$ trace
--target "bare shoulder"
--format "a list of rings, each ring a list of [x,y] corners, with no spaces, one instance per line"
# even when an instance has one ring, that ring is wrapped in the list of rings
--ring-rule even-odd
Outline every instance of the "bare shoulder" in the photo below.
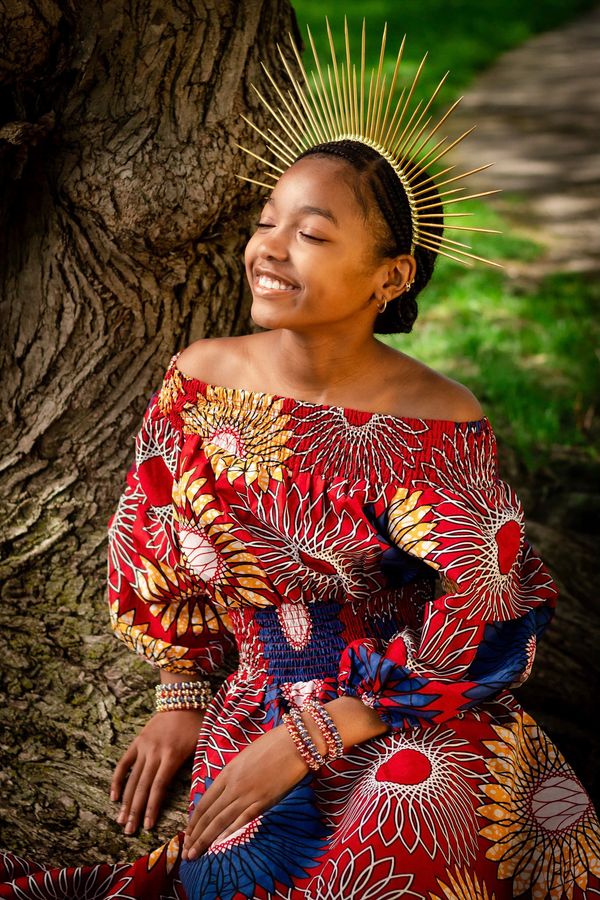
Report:
[[[475,421],[483,418],[484,412],[479,401],[469,388],[454,380],[437,373],[440,380],[440,394],[443,399],[445,411],[443,418],[461,422]]]
[[[439,372],[416,359],[403,355],[403,360],[399,363],[404,376],[403,381],[406,386],[402,402],[409,405],[413,411],[409,414],[423,419],[440,419],[460,422],[480,420],[484,415],[481,405],[471,390],[461,383]]]
[[[203,338],[193,342],[180,353],[177,362],[177,367],[186,374],[211,384],[226,384],[231,381],[235,382],[239,372],[243,371],[249,359],[249,343],[259,335],[246,335]]]

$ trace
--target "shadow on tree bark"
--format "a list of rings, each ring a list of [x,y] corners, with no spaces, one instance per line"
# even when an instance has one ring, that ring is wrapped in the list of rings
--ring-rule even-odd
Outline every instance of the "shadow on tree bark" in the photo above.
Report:
[[[189,0],[166,5],[156,1],[10,0],[0,5],[0,251],[2,379],[0,440],[2,445],[1,654],[2,787],[0,845],[45,862],[67,864],[136,857],[182,826],[186,816],[188,773],[183,773],[156,834],[126,840],[114,822],[108,791],[113,765],[150,712],[156,673],[121,647],[111,636],[106,605],[106,528],[133,457],[133,435],[174,351],[205,335],[238,333],[251,327],[242,256],[259,195],[234,176],[247,170],[236,141],[250,142],[240,111],[262,120],[249,82],[261,82],[260,59],[274,72],[282,68],[274,44],[296,26],[288,0]]]

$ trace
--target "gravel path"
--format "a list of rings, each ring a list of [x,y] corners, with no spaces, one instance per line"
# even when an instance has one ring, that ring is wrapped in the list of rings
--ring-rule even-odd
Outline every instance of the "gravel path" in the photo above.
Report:
[[[539,262],[526,264],[532,276],[540,276],[552,271],[600,272],[600,7],[566,27],[540,35],[505,55],[475,83],[465,96],[452,120],[467,127],[477,122],[476,131],[461,145],[460,158],[470,169],[490,160],[495,164],[490,170],[468,180],[487,188],[501,188],[504,192],[498,202],[501,209],[520,225],[530,229],[535,239],[546,244],[547,251]]]

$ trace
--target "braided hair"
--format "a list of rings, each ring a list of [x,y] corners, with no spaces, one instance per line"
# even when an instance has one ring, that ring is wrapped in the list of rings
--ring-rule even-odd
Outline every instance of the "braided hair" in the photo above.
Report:
[[[382,257],[392,257],[410,253],[412,241],[412,221],[409,203],[404,187],[391,165],[376,150],[358,141],[342,140],[317,145],[302,153],[297,159],[309,157],[336,158],[348,164],[360,177],[351,179],[349,183],[366,218],[372,210],[374,199],[379,214],[375,232],[377,243],[377,253]],[[416,245],[414,252],[416,272],[411,288],[388,303],[384,311],[375,319],[374,332],[384,334],[403,332],[410,332],[418,313],[416,297],[429,281],[437,258],[437,252]],[[433,183],[426,172],[422,171],[416,185],[419,190],[426,189],[431,191],[432,213],[442,213],[442,205]],[[442,226],[428,224],[429,231],[442,235]]]

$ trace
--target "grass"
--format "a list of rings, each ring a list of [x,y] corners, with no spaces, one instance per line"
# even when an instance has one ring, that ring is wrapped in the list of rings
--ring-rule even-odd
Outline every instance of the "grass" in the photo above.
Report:
[[[600,301],[600,285],[577,274],[555,273],[533,288],[521,288],[502,271],[481,266],[468,270],[440,257],[434,278],[420,299],[420,313],[413,333],[384,339],[470,387],[477,396],[503,442],[511,445],[532,474],[570,451],[591,461],[599,459],[593,443],[600,430],[595,412],[598,378],[600,331],[597,312]],[[448,68],[452,74],[441,95],[445,105],[453,101],[482,69],[490,65],[498,55],[543,30],[558,26],[597,5],[589,0],[547,0],[542,4],[527,4],[519,0],[424,0],[399,4],[396,0],[347,0],[343,7],[320,0],[300,0],[293,4],[304,35],[306,22],[311,26],[322,62],[328,53],[322,25],[327,13],[337,36],[342,36],[344,11],[348,17],[352,46],[358,50],[363,14],[367,17],[369,66],[377,63],[379,41],[384,22],[388,21],[390,57],[386,58],[386,71],[392,72],[394,51],[406,31],[405,76],[411,76],[426,49],[432,51],[420,81],[419,98],[431,91]],[[526,262],[539,258],[544,249],[500,219],[490,206],[479,200],[469,206],[481,226],[502,229],[503,235],[473,240],[473,252],[495,259]]]
[[[388,22],[388,55],[386,59],[387,72],[393,70],[394,56],[403,35],[407,35],[405,56],[407,74],[414,70],[425,52],[430,51],[430,55],[420,82],[425,93],[432,90],[446,71],[451,70],[451,81],[444,95],[446,100],[453,100],[472,80],[477,73],[488,66],[503,52],[522,43],[535,34],[558,26],[595,6],[595,0],[546,0],[542,3],[529,3],[518,0],[409,0],[347,0],[342,4],[325,0],[296,0],[293,4],[304,40],[307,24],[311,27],[321,61],[327,60],[328,46],[323,26],[325,14],[329,17],[334,33],[339,39],[335,44],[341,52],[344,14],[348,19],[352,45],[358,52],[363,15],[367,21],[367,67],[377,65],[380,40],[384,25]]]
[[[597,460],[598,421],[594,414],[597,398],[600,334],[597,312],[600,306],[600,283],[577,274],[559,273],[546,277],[536,288],[527,290],[509,281],[504,273],[481,267],[464,270],[441,258],[431,283],[420,298],[420,314],[412,334],[385,337],[386,341],[472,388],[502,439],[512,446],[525,466],[533,472],[547,465],[559,448],[572,450],[590,461]],[[540,247],[510,230],[503,237],[486,238],[486,251],[496,259],[526,262],[540,255]],[[491,227],[504,225],[490,209],[479,208],[477,217]]]

